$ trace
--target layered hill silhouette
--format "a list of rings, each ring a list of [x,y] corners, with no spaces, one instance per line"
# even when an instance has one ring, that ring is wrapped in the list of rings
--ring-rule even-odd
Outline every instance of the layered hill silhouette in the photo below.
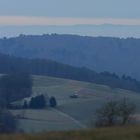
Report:
[[[16,74],[25,73],[29,73],[33,75],[44,75],[62,78],[89,82],[98,84],[107,85],[114,89],[114,88],[118,88],[135,91],[136,92],[140,92],[140,82],[137,80],[129,76],[124,75],[121,77],[113,73],[106,72],[98,73],[85,67],[76,67],[65,64],[59,63],[58,62],[46,59],[30,59],[17,57],[6,55],[0,54],[0,73],[3,74],[13,74],[18,73]]]
[[[140,39],[130,38],[125,38],[127,39],[122,38],[100,37],[92,37],[72,35],[64,35],[53,34],[49,35],[43,35],[39,36],[27,35],[29,36],[23,35],[18,36],[20,37],[10,38],[4,38],[0,39],[0,52],[5,54],[9,54],[14,56],[18,56],[28,58],[41,58],[54,60],[62,63],[67,64],[74,66],[81,67],[86,67],[90,69],[94,70],[98,72],[106,71],[113,72],[117,73],[118,75],[122,75],[124,74],[129,75],[135,78],[140,79],[140,62],[139,64],[140,57],[139,52],[140,54]]]

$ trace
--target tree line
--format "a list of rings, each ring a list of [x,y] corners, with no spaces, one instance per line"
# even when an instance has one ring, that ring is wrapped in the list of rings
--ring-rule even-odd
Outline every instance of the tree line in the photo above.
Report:
[[[17,73],[19,74],[14,74],[2,75],[0,78],[0,107],[6,108],[9,107],[10,103],[15,101],[20,100],[26,97],[30,97],[32,93],[32,80],[31,76],[27,73]]]
[[[30,109],[28,108],[33,109],[43,109],[49,106],[50,107],[56,108],[55,107],[57,106],[57,102],[55,97],[53,96],[52,95],[49,99],[45,99],[47,98],[42,94],[37,96],[31,98],[31,99],[28,103],[25,99],[23,106],[21,107],[24,109]]]
[[[18,121],[16,117],[8,110],[11,109],[42,109],[47,107],[47,101],[44,95],[39,95],[35,97],[32,97],[29,103],[25,100],[23,105],[18,105],[13,101],[17,101],[22,99],[26,97],[31,97],[32,91],[32,80],[31,76],[27,73],[16,73],[12,74],[5,74],[0,77],[0,133],[10,133],[17,132]],[[52,107],[56,107],[57,103],[55,97],[53,96],[49,98],[49,106]]]
[[[110,86],[112,88],[118,88],[135,91],[136,92],[140,92],[140,81],[137,80],[129,76],[124,75],[120,77],[114,73],[106,72],[98,73],[85,67],[76,67],[65,64],[62,64],[55,61],[44,59],[32,59],[20,58],[12,56],[0,54],[0,72],[1,74],[20,73],[28,73],[34,75],[44,75],[56,77],[69,79],[83,81]]]

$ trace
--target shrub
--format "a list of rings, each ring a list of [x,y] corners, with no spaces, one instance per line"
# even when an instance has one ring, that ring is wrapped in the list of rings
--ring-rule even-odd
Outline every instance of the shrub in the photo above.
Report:
[[[28,104],[26,100],[25,100],[23,105],[23,109],[27,109],[28,108]]]
[[[50,99],[50,106],[52,107],[56,107],[57,105],[57,104],[56,100],[54,96],[53,95]]]

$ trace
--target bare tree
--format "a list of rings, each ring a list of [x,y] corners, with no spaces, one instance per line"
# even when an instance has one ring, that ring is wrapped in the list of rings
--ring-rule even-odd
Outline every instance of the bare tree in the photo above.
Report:
[[[117,102],[115,101],[108,101],[110,102],[105,103],[102,107],[96,110],[96,114],[97,118],[96,122],[96,126],[100,127],[101,126],[111,126],[115,124],[115,120],[117,112],[116,108],[117,110]]]
[[[134,104],[130,103],[128,100],[124,99],[120,101],[110,101],[106,103],[100,108],[96,110],[96,127],[108,126],[123,125],[128,124],[131,119],[132,119],[131,117],[133,113],[135,113],[136,108]]]
[[[128,99],[124,99],[120,101],[119,104],[118,113],[120,114],[118,114],[120,117],[120,124],[123,125],[127,124],[128,123],[132,120],[132,117],[131,116],[135,113],[136,109],[136,106],[132,103],[127,100]]]

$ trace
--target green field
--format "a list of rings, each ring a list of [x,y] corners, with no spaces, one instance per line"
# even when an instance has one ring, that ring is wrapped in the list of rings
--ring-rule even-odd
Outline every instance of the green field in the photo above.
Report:
[[[109,100],[119,100],[123,98],[127,98],[130,101],[135,103],[137,107],[137,112],[136,116],[139,121],[140,103],[140,94],[125,90],[117,89],[113,89],[109,87],[103,85],[99,85],[90,83],[83,82],[71,80],[56,78],[44,76],[33,76],[33,96],[40,94],[42,94],[50,96],[55,96],[57,101],[58,105],[56,109],[47,108],[43,110],[27,110],[25,111],[21,110],[13,111],[14,114],[23,114],[24,112],[24,116],[28,119],[19,120],[19,128],[23,129],[26,132],[31,132],[52,131],[57,131],[81,129],[91,127],[91,122],[95,122],[95,113],[96,109],[100,107],[103,103]],[[78,94],[78,98],[77,99],[73,99],[68,96],[73,95],[74,94]]]

